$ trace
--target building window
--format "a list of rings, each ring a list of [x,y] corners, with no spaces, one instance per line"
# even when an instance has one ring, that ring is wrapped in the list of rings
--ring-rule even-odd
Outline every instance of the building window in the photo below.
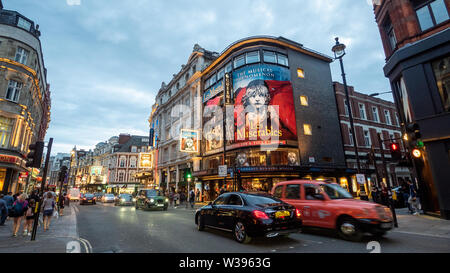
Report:
[[[137,162],[136,157],[131,157],[130,160],[130,168],[136,168],[136,160]]]
[[[449,78],[450,72],[450,55],[441,60],[435,61],[432,64],[436,80],[444,111],[450,112],[450,76]]]
[[[305,76],[304,70],[300,68],[297,69],[297,74],[299,78],[304,78]]]
[[[6,117],[1,117],[0,115],[0,147],[4,148],[9,147],[9,145],[12,129],[14,120]]]
[[[137,147],[136,146],[132,146],[131,148],[131,152],[134,153],[138,152],[137,151]]]
[[[353,136],[351,128],[349,126],[348,130],[349,136],[349,143],[352,147],[354,145],[353,138]]]
[[[378,108],[376,107],[372,107],[373,121],[375,122],[379,122]]]
[[[302,106],[308,106],[308,100],[307,96],[300,96],[300,101]]]
[[[250,52],[246,53],[246,63],[248,64],[255,63],[259,63],[260,61],[260,56],[259,51],[252,51],[254,52]]]
[[[276,56],[275,52],[267,51],[263,51],[263,54],[264,62],[271,63],[277,63]]]
[[[217,74],[217,80],[218,80],[222,79],[225,73],[225,69],[223,68],[219,70]]]
[[[392,125],[390,115],[390,111],[388,110],[384,110],[385,120],[386,118],[386,124],[391,125]]]
[[[365,108],[364,104],[359,104],[359,108],[360,116],[361,119],[366,119],[366,115]]]
[[[245,65],[245,54],[243,54],[239,56],[234,59],[234,67],[235,69],[244,65]]]
[[[118,182],[123,182],[125,178],[125,173],[122,171],[120,171],[118,175]]]
[[[28,31],[30,31],[31,27],[32,24],[27,20],[23,19],[25,18],[19,17],[18,16],[18,21],[17,26],[22,28]]]
[[[135,182],[135,177],[134,177],[136,172],[134,171],[130,171],[129,174],[129,180],[128,178],[129,182]]]
[[[6,99],[11,101],[18,102],[20,93],[20,90],[22,86],[22,83],[17,82],[13,80],[10,80],[8,86],[8,87],[6,95]]]
[[[24,64],[26,64],[27,59],[29,55],[29,51],[25,50],[24,48],[18,47],[16,52],[15,61]]]
[[[195,74],[196,72],[196,65],[193,65],[192,69],[192,73]]]
[[[412,4],[416,12],[417,17],[422,31],[424,31],[437,25],[448,20],[449,16],[444,0],[437,0],[433,1],[425,0],[412,0]]]
[[[396,47],[397,42],[394,30],[390,19],[389,16],[388,16],[384,24],[384,30],[388,39],[391,50],[394,50]]]
[[[344,110],[345,116],[349,116],[348,109],[348,103],[346,99],[344,99]],[[351,105],[350,108],[351,110]]]
[[[278,54],[277,52],[277,60],[278,64],[285,66],[288,66],[288,60],[287,56],[286,56],[282,54]]]
[[[304,124],[303,126],[304,130],[304,134],[307,135],[312,135],[312,129],[310,124]]]
[[[209,82],[209,86],[213,86],[216,82],[217,78],[215,77],[217,76],[215,73],[214,75],[210,77]]]
[[[126,161],[125,157],[121,157],[120,160],[120,164],[118,165],[122,168],[124,168],[126,163]]]
[[[370,147],[371,146],[370,135],[368,130],[364,130],[364,144],[366,147]]]
[[[225,67],[225,73],[231,72],[232,70],[232,64],[230,61]]]

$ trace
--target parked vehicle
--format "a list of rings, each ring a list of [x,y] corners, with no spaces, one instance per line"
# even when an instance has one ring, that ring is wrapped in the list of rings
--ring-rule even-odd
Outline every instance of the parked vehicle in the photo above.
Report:
[[[169,203],[169,199],[162,194],[159,190],[151,189],[143,189],[138,192],[138,194],[136,197],[135,208],[138,209],[140,208],[145,209],[150,209],[159,208],[167,211]]]
[[[125,206],[130,205],[130,206],[135,204],[136,199],[130,194],[119,194],[116,198],[114,202],[114,205],[117,206]]]
[[[115,201],[115,197],[114,194],[106,194],[104,195],[103,195],[101,200],[102,200],[103,203],[113,203]]]
[[[70,189],[69,190],[68,196],[70,200],[71,201],[79,201],[80,199],[80,190],[77,188],[72,188]]]
[[[94,193],[94,195],[96,198],[96,200],[101,202],[101,201],[103,194],[104,193],[98,192],[96,193]]]
[[[202,231],[206,227],[232,232],[236,240],[240,243],[249,243],[252,237],[266,237],[287,236],[292,233],[298,232],[302,225],[300,211],[293,206],[285,202],[266,193],[233,192],[222,194],[214,201],[196,211],[195,216],[195,222],[198,230]]]
[[[94,194],[87,193],[85,194],[81,194],[79,202],[80,205],[89,204],[95,205],[96,203],[96,199],[94,195]]]
[[[351,194],[337,184],[320,181],[315,181],[295,180],[278,183],[272,190],[272,194],[275,196],[299,209],[302,215],[303,225],[337,230],[340,236],[346,240],[359,241],[366,231],[378,236],[384,235],[389,230],[393,228],[393,217],[389,208],[376,203],[354,199]]]

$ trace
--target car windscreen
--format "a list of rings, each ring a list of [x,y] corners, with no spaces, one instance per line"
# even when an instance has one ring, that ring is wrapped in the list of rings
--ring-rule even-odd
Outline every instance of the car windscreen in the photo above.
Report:
[[[261,206],[265,207],[273,205],[277,205],[284,202],[281,201],[281,200],[275,197],[268,195],[260,195],[248,194],[244,196],[247,202],[253,205]]]
[[[146,196],[148,197],[157,196],[161,196],[160,191],[156,190],[147,190],[146,192]]]
[[[131,201],[132,200],[132,196],[127,194],[123,194],[125,195],[120,195],[120,198],[125,200],[126,201]]]
[[[325,193],[331,198],[329,199],[353,199],[353,196],[344,189],[338,185],[336,184],[321,184],[320,186]]]
[[[105,197],[114,197],[114,195],[112,194],[106,194]]]
[[[84,198],[85,197],[88,198],[92,198],[95,196],[92,194],[85,194]]]

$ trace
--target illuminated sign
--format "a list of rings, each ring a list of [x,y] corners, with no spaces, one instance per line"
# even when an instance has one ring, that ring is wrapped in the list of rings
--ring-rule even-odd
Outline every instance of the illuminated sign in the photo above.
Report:
[[[180,151],[182,152],[195,153],[199,152],[199,132],[196,130],[181,129],[180,144]]]
[[[17,157],[13,156],[5,155],[0,155],[0,162],[10,163],[14,164],[19,163],[21,159]]]
[[[90,171],[91,175],[93,175],[100,176],[102,173],[102,168],[104,167],[100,166],[92,166],[90,170],[92,171]]]
[[[153,154],[151,153],[140,153],[139,156],[139,168],[152,168],[153,162]]]

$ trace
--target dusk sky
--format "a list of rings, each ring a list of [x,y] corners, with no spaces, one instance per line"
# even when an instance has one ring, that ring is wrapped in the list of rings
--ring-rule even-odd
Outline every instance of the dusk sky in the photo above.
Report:
[[[154,99],[163,81],[168,83],[187,61],[195,43],[208,50],[221,52],[234,41],[251,36],[260,35],[281,36],[303,44],[307,48],[332,56],[331,48],[335,42],[334,37],[340,37],[340,41],[347,45],[347,54],[344,58],[348,84],[355,87],[356,92],[369,93],[390,91],[389,81],[384,76],[382,69],[385,63],[383,48],[371,5],[365,0],[296,0],[281,1],[269,0],[209,1],[195,0],[189,1],[131,0],[3,0],[4,8],[17,11],[39,24],[48,82],[51,86],[51,123],[45,139],[54,138],[52,153],[63,152],[68,153],[75,144],[77,148],[92,149],[99,142],[121,133],[128,133],[136,135],[148,135],[148,119]],[[339,63],[334,61],[331,66],[333,80],[342,82]],[[384,95],[383,99],[392,100],[391,95]]]

